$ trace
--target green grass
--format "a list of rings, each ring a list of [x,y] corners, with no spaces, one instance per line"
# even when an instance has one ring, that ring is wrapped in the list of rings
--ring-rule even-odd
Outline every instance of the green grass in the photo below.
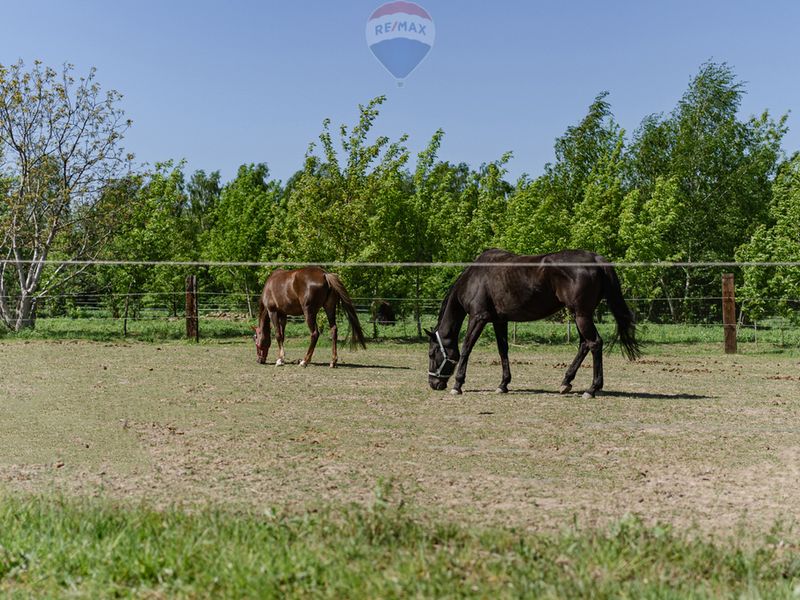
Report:
[[[123,320],[106,317],[87,317],[79,318],[57,317],[37,319],[35,329],[14,333],[0,329],[0,339],[81,339],[97,341],[118,341],[123,339]],[[186,332],[185,321],[181,318],[164,317],[129,320],[127,339],[148,342],[184,339]],[[201,336],[205,339],[241,338],[252,333],[249,321],[229,319],[214,319],[201,319]]]
[[[73,318],[59,317],[38,319],[35,329],[16,333],[0,330],[0,339],[85,339],[97,341],[116,341],[123,338],[123,320],[106,317],[87,317]],[[644,345],[679,344],[722,344],[723,330],[722,325],[694,324],[658,324],[645,322],[638,325],[637,336]],[[768,322],[755,326],[740,327],[737,342],[750,351],[770,351],[800,348],[800,327],[780,321]],[[557,345],[576,344],[577,334],[574,324],[569,329],[566,324],[553,321],[538,321],[511,325],[509,333],[512,343]],[[164,315],[138,320],[131,319],[128,323],[128,339],[149,342],[184,339],[185,335],[185,321],[181,318],[170,318]],[[211,317],[200,319],[201,338],[208,340],[223,340],[248,336],[256,320]],[[409,319],[395,325],[378,327],[378,340],[408,340],[416,337],[416,324]],[[305,338],[308,334],[307,326],[298,320],[291,320],[287,327],[287,338]],[[615,324],[607,318],[597,326],[604,339],[609,340],[614,336]],[[494,343],[494,334],[491,327],[487,327],[481,343]],[[434,315],[424,315],[423,327],[434,328],[436,320]],[[374,335],[373,325],[362,318],[362,326],[368,338]],[[343,335],[348,329],[347,324],[339,324]],[[323,336],[319,342],[323,346],[327,344],[327,337]]]
[[[740,597],[789,598],[800,596],[800,555],[775,533],[758,549],[739,546],[735,540],[718,541],[676,534],[669,526],[647,526],[629,517],[602,531],[581,531],[573,527],[554,534],[526,533],[504,528],[467,528],[444,522],[430,522],[412,514],[404,502],[387,499],[387,486],[380,486],[374,503],[368,507],[326,508],[302,514],[237,513],[214,509],[191,512],[114,504],[103,500],[57,500],[38,497],[0,497],[0,592],[6,597],[157,597],[226,598],[321,597],[356,598],[455,597],[629,597],[633,598]]]

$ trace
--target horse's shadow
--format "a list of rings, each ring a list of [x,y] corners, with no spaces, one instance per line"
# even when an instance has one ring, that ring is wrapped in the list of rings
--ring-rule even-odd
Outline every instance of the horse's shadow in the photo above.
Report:
[[[713,396],[682,393],[673,394],[663,393],[640,392],[608,391],[603,390],[597,393],[595,399],[601,399],[605,397],[653,400],[701,400],[713,398]],[[508,390],[508,394],[517,394],[558,395],[562,396],[566,399],[571,398],[581,397],[583,391],[579,389],[565,394],[559,394],[557,390],[553,390],[533,388],[512,389]],[[465,393],[479,393],[484,394],[491,393],[495,393],[495,389],[474,389],[470,390],[464,390]]]
[[[402,370],[411,370],[412,367],[391,365],[370,364],[348,363],[337,363],[336,369],[379,369]],[[311,366],[327,367],[330,363],[318,362],[312,362]],[[297,362],[292,364],[298,364]]]

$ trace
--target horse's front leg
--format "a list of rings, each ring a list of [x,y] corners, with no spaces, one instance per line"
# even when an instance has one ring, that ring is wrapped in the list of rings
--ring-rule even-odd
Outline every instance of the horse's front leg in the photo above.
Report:
[[[285,360],[285,333],[287,321],[287,314],[280,314],[278,318],[278,332],[276,336],[279,344],[279,356],[280,364],[284,364]]]
[[[462,394],[461,389],[466,378],[466,372],[469,356],[475,344],[479,338],[488,320],[486,317],[470,317],[463,344],[460,358],[457,366],[454,386],[450,393],[455,394]]]
[[[300,362],[300,366],[305,367],[310,364],[320,332],[317,325],[316,312],[312,313],[311,311],[305,311],[305,317],[306,323],[310,331],[310,344],[304,359]]]
[[[502,380],[496,391],[499,393],[508,393],[508,385],[511,381],[511,377],[510,366],[508,356],[508,321],[494,321],[493,326],[495,331],[497,346],[501,361],[502,369]]]
[[[276,366],[281,366],[284,362],[284,347],[283,349],[284,339],[280,323],[281,315],[276,312],[269,312],[269,318],[275,331],[276,340],[278,347],[278,354],[276,362]]]

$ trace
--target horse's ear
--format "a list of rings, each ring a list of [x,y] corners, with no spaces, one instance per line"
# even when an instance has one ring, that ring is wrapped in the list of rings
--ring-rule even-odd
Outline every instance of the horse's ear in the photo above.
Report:
[[[432,338],[436,335],[433,332],[427,329],[424,329],[424,331],[428,336],[428,337]]]
[[[251,326],[252,331],[256,332],[259,329],[255,326]]]

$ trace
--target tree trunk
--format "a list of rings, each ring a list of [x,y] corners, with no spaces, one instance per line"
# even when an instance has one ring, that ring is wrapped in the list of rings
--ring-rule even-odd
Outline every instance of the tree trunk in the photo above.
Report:
[[[127,327],[129,311],[129,302],[130,296],[131,284],[129,284],[128,289],[125,296],[124,310],[123,329],[123,337],[127,337]]]
[[[117,299],[114,296],[113,292],[112,292],[110,301],[111,313],[112,319],[116,319],[120,317],[119,305],[118,307]]]
[[[33,329],[35,326],[35,310],[36,299],[27,293],[23,292],[18,300],[17,307],[17,315],[13,330],[18,332],[27,329]]]
[[[684,290],[684,300],[683,304],[684,308],[684,312],[683,316],[684,320],[691,319],[690,312],[689,302],[690,302],[689,296],[690,288],[690,269],[684,268],[685,275]]]
[[[667,288],[666,283],[662,275],[661,279],[662,289],[665,297],[668,303],[668,305],[672,322],[675,323],[676,321],[676,310],[672,299]]]
[[[254,314],[252,306],[252,302],[248,284],[245,278],[244,285],[246,300],[247,304],[248,316],[251,320],[254,318]]]

